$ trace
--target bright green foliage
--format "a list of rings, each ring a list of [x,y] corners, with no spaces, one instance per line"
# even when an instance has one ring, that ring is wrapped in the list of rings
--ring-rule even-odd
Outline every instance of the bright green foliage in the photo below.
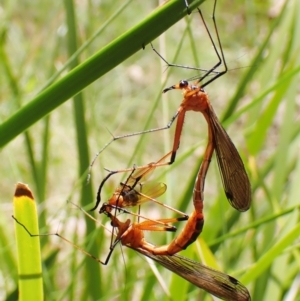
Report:
[[[186,17],[183,0],[171,1],[154,12],[156,5],[153,1],[45,1],[37,3],[4,0],[1,4],[0,43],[0,144],[2,148],[0,167],[2,176],[1,190],[2,204],[0,221],[1,299],[15,300],[18,281],[11,199],[16,182],[29,183],[38,204],[40,233],[59,233],[104,261],[109,250],[110,236],[101,226],[88,219],[66,200],[81,204],[87,210],[93,206],[98,185],[107,173],[104,167],[114,170],[154,162],[171,150],[175,125],[168,130],[117,140],[101,153],[93,166],[90,184],[86,183],[87,171],[95,153],[115,136],[165,126],[176,111],[181,101],[181,94],[175,90],[162,95],[161,91],[183,79],[195,76],[197,71],[168,67],[152,50],[149,41],[170,62],[209,69],[218,61],[197,11]],[[280,7],[265,1],[240,1],[218,0],[216,16],[221,40],[229,70],[227,74],[206,87],[212,105],[242,157],[252,183],[253,203],[249,211],[240,214],[230,207],[224,194],[215,156],[207,176],[205,188],[205,223],[201,239],[181,254],[216,267],[242,281],[249,289],[253,300],[299,300],[298,272],[300,267],[298,242],[299,224],[300,167],[299,152],[300,133],[299,106],[300,37],[299,0],[284,1]],[[116,248],[107,266],[102,266],[55,236],[41,237],[44,292],[49,300],[212,300],[212,297],[161,267],[150,264],[140,255],[126,248]],[[166,183],[169,190],[158,200],[189,214],[192,210],[191,196],[195,178],[206,145],[207,125],[201,114],[188,111],[176,161],[173,165],[156,169],[149,180]],[[113,191],[126,175],[121,174],[112,177],[102,191],[102,201],[107,201]],[[141,210],[146,216],[171,217],[173,213],[153,205],[145,205]],[[147,239],[157,245],[171,242],[172,234],[147,233]],[[211,16],[213,1],[207,0],[201,6],[214,38]],[[42,95],[48,94],[44,109],[34,104]],[[110,229],[106,218],[95,212],[95,218]],[[152,40],[168,28],[164,36]],[[66,99],[84,89],[71,100]],[[11,133],[7,124],[13,125]],[[87,72],[84,66],[92,66]],[[129,218],[120,214],[120,219]],[[179,232],[183,225],[178,225]]]

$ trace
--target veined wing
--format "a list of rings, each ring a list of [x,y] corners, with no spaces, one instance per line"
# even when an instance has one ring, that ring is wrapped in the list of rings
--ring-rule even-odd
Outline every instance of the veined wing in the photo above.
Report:
[[[250,295],[246,287],[233,277],[216,270],[210,268],[202,264],[179,255],[168,256],[166,255],[154,255],[141,248],[133,249],[157,262],[161,265],[187,280],[191,283],[202,289],[223,300],[232,301],[250,301],[251,299]]]
[[[210,104],[211,125],[213,133],[213,137],[217,158],[219,168],[225,193],[229,201],[233,207],[240,211],[245,211],[249,209],[251,202],[251,185],[242,160],[236,148],[215,114]]]

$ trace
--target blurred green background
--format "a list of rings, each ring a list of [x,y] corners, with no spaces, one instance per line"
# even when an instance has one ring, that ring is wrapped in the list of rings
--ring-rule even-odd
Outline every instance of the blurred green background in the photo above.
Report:
[[[299,237],[299,142],[300,136],[299,103],[300,40],[299,1],[219,1],[217,5],[217,22],[229,72],[206,88],[216,112],[240,153],[252,182],[253,200],[251,210],[240,214],[230,207],[224,194],[215,157],[208,174],[205,190],[205,224],[201,238],[181,254],[186,257],[205,262],[237,278],[248,287],[253,300],[299,300],[299,270],[300,264]],[[7,144],[2,143],[0,166],[1,173],[0,248],[0,300],[16,300],[17,267],[12,215],[12,198],[16,182],[28,183],[31,188],[38,204],[41,234],[57,231],[103,260],[108,253],[110,236],[67,202],[71,200],[89,209],[93,205],[99,183],[107,173],[103,168],[118,169],[155,162],[171,149],[174,129],[122,139],[114,142],[100,154],[93,166],[90,183],[86,185],[86,172],[95,154],[111,139],[111,135],[121,135],[166,125],[180,104],[182,94],[174,90],[162,96],[161,91],[183,79],[194,76],[197,72],[179,68],[167,68],[148,44],[143,51],[142,46],[139,51],[87,87],[73,99],[64,103]],[[20,108],[30,103],[45,86],[48,80],[59,72],[72,54],[98,31],[98,35],[76,58],[68,68],[86,61],[89,57],[147,17],[159,4],[155,1],[69,1],[39,2],[2,0],[0,4],[0,123],[5,123]],[[107,266],[101,266],[58,238],[53,236],[41,239],[46,300],[213,300],[211,296],[161,267],[152,266],[140,255],[129,249],[117,247]],[[191,197],[193,184],[206,144],[207,125],[200,113],[188,112],[176,161],[172,166],[157,168],[150,180],[167,183],[168,191],[158,200],[188,213],[193,211]],[[154,47],[170,62],[209,69],[217,60],[198,13],[193,12],[152,42]],[[126,175],[113,176],[104,189],[102,199],[107,200],[117,185]],[[155,233],[146,237],[157,245],[171,242],[172,234]],[[213,0],[207,0],[200,6],[213,34],[211,18]],[[173,214],[155,206],[145,205],[144,212],[168,217]],[[108,220],[96,214],[97,219],[105,224]],[[68,73],[66,68],[57,78],[63,78]],[[0,124],[0,142],[5,136]],[[40,112],[32,111],[28,118]]]

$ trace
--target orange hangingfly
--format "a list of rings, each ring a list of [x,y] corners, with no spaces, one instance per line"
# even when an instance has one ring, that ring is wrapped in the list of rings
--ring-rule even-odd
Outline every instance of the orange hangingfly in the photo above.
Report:
[[[227,72],[227,67],[219,36],[215,19],[216,1],[215,1],[213,11],[213,21],[218,43],[220,49],[221,55],[219,54],[208,29],[200,9],[198,11],[206,28],[214,48],[219,59],[219,62],[203,76],[197,80],[194,84],[189,84],[188,80],[182,80],[177,84],[163,90],[163,94],[174,89],[178,89],[183,90],[183,100],[175,115],[177,120],[171,158],[169,165],[175,161],[176,153],[180,144],[180,139],[184,122],[185,114],[188,111],[201,112],[204,116],[208,125],[208,143],[204,158],[208,160],[207,169],[214,150],[216,150],[216,154],[219,168],[226,196],[233,207],[240,211],[245,211],[249,209],[251,202],[251,185],[243,163],[238,152],[227,133],[220,123],[214,111],[207,94],[203,88]],[[223,61],[225,70],[215,74],[214,76],[204,83],[204,79],[213,72]]]
[[[198,11],[208,33],[214,49],[218,57],[219,61],[193,84],[189,84],[189,80],[195,80],[196,77],[186,80],[182,80],[177,84],[163,90],[163,94],[174,89],[179,89],[183,91],[183,99],[176,113],[166,127],[159,128],[137,133],[126,135],[121,137],[127,137],[135,135],[157,131],[170,128],[174,121],[177,120],[173,145],[171,152],[171,157],[169,162],[159,162],[154,166],[171,165],[175,160],[177,151],[179,147],[186,111],[193,111],[202,113],[205,118],[208,125],[208,142],[204,156],[206,168],[208,169],[214,150],[215,150],[218,164],[225,193],[227,198],[232,206],[239,211],[244,211],[248,210],[251,204],[251,185],[242,160],[236,148],[225,130],[220,123],[214,111],[207,94],[203,88],[227,72],[227,67],[220,40],[217,28],[215,17],[216,4],[217,0],[215,0],[213,11],[213,22],[220,51],[219,53],[206,24],[200,9]],[[153,48],[156,53],[170,66],[185,67],[180,65],[170,64]],[[215,71],[223,62],[224,70],[219,72]],[[124,172],[132,169],[123,169]],[[214,76],[206,80],[210,75]],[[207,170],[201,170],[206,174]]]
[[[248,176],[241,158],[236,148],[218,119],[209,100],[207,93],[204,91],[204,87],[208,85],[227,72],[227,67],[220,40],[215,19],[216,4],[217,0],[215,0],[213,10],[213,22],[220,51],[219,53],[206,24],[200,9],[198,11],[204,24],[218,58],[218,62],[201,77],[195,77],[188,80],[182,80],[177,84],[163,90],[163,94],[174,89],[178,89],[183,90],[183,100],[176,113],[172,118],[166,127],[163,127],[116,137],[106,144],[102,149],[95,157],[91,165],[92,166],[99,153],[103,151],[111,142],[122,138],[158,131],[170,128],[174,121],[177,120],[173,145],[170,161],[157,163],[156,166],[172,164],[175,160],[177,151],[179,147],[186,111],[192,111],[201,112],[204,116],[208,125],[208,144],[203,158],[207,161],[206,165],[208,169],[214,150],[215,150],[222,181],[226,196],[232,206],[239,211],[245,211],[249,209],[251,202],[251,186]],[[177,65],[169,63],[153,48],[156,53],[170,66],[188,68],[185,66]],[[225,70],[221,71],[215,71],[223,62]],[[189,84],[189,80],[196,80],[195,84]],[[132,169],[123,169],[124,172]],[[191,69],[202,70],[197,68],[189,68]],[[207,79],[212,74],[212,78]]]

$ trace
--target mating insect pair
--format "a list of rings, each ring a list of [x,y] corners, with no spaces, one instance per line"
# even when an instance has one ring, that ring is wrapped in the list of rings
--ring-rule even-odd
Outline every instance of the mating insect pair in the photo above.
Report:
[[[189,80],[196,80],[195,84],[190,85],[188,80],[181,81],[177,84],[163,90],[164,93],[174,89],[183,90],[183,101],[175,114],[166,127],[154,129],[113,138],[111,142],[121,138],[168,129],[177,118],[175,133],[172,151],[157,162],[141,167],[139,172],[133,172],[128,178],[115,192],[113,196],[108,202],[103,204],[99,212],[107,215],[110,219],[114,228],[119,229],[115,243],[119,242],[149,256],[157,261],[158,256],[165,258],[161,264],[178,273],[175,268],[170,268],[170,264],[162,264],[168,258],[178,258],[178,256],[167,257],[184,249],[196,240],[202,230],[204,221],[203,212],[204,191],[205,179],[214,150],[215,150],[222,181],[226,195],[231,205],[239,211],[245,211],[250,208],[251,198],[251,186],[243,163],[232,141],[220,123],[210,103],[207,95],[203,88],[227,72],[227,68],[218,33],[215,18],[216,1],[214,1],[213,20],[218,43],[221,52],[220,55],[208,30],[200,9],[198,11],[202,19],[219,60],[212,68],[208,70],[199,78],[194,78]],[[125,222],[121,222],[116,216],[111,213],[113,209],[125,213],[131,213],[125,208],[141,204],[146,200],[151,200],[157,202],[155,198],[164,192],[165,186],[158,184],[153,191],[136,191],[137,186],[145,188],[140,182],[147,173],[155,167],[172,164],[175,160],[179,146],[186,111],[194,111],[203,113],[208,125],[208,143],[203,157],[203,161],[199,169],[194,188],[193,197],[194,210],[189,217],[182,213],[180,218],[152,220],[144,217],[145,221],[131,224],[129,219]],[[142,231],[173,231],[173,226],[169,224],[177,221],[188,220],[183,230],[168,246],[154,246],[145,241]],[[217,284],[213,281],[219,289],[219,295],[208,289],[211,293],[227,300],[249,300],[250,296],[246,288],[241,289],[241,286],[233,288],[226,282],[225,277]],[[117,171],[112,171],[101,184],[98,191],[96,204],[92,210],[97,208],[101,200],[101,190],[106,180],[113,174],[132,170],[124,169]],[[201,281],[191,282],[200,287],[206,289]],[[223,61],[224,71],[216,71]],[[169,66],[176,66],[167,62],[160,54],[156,52]],[[184,270],[184,262],[181,267],[184,271],[182,276],[189,272]],[[170,154],[170,162],[164,161]],[[174,267],[178,266],[178,262],[174,263]],[[191,273],[196,277],[197,272]],[[211,281],[207,279],[208,284]]]
[[[236,210],[243,211],[249,209],[251,201],[251,186],[244,165],[232,141],[220,123],[203,88],[225,73],[227,68],[218,33],[214,16],[216,5],[215,0],[213,15],[213,20],[221,53],[220,55],[208,30],[209,36],[219,59],[218,63],[201,77],[194,84],[190,85],[188,79],[163,90],[164,93],[173,89],[181,89],[184,93],[184,98],[176,113],[166,127],[149,130],[145,132],[140,132],[118,137],[114,137],[113,141],[125,137],[168,129],[177,118],[177,122],[172,151],[158,161],[138,168],[140,170],[125,169],[117,171],[111,171],[99,186],[96,204],[92,210],[96,209],[99,205],[101,200],[101,190],[106,180],[112,175],[118,172],[132,171],[131,175],[115,191],[111,199],[100,208],[99,212],[107,215],[111,221],[113,228],[118,230],[117,238],[112,246],[111,252],[116,243],[120,242],[124,245],[128,246],[149,257],[201,288],[225,300],[250,300],[250,296],[246,288],[236,280],[224,274],[210,269],[198,263],[194,263],[194,268],[190,270],[191,261],[175,254],[184,249],[196,240],[202,230],[204,221],[203,208],[205,178],[215,149],[225,193],[230,203]],[[116,214],[118,212],[132,214],[127,208],[139,205],[146,201],[152,201],[170,209],[171,208],[158,202],[155,198],[162,194],[167,189],[164,184],[158,183],[149,187],[141,182],[155,167],[172,164],[175,160],[179,146],[186,111],[202,112],[208,124],[208,141],[203,160],[198,172],[193,192],[193,199],[194,209],[189,217],[175,209],[171,209],[180,214],[179,218],[150,219],[139,214],[137,216],[146,220],[133,224],[129,218],[124,222],[120,221]],[[170,244],[163,246],[154,246],[145,241],[143,231],[174,231],[173,222],[188,220],[182,231]],[[224,61],[225,70],[220,72],[216,71],[217,67]],[[166,61],[158,54],[169,66],[174,66]],[[205,25],[201,11],[198,10]],[[170,156],[170,162],[165,161]],[[200,270],[203,276],[199,275]],[[216,273],[220,273],[218,278]]]
[[[155,163],[151,163],[147,168],[132,171],[124,183],[120,183],[119,187],[115,190],[112,196],[107,202],[102,204],[99,213],[104,214],[110,219],[113,230],[117,230],[116,238],[112,244],[108,257],[102,264],[107,264],[109,259],[116,244],[120,242],[124,245],[133,249],[152,259],[195,285],[224,300],[250,300],[250,296],[248,290],[237,280],[227,275],[181,256],[176,254],[194,242],[202,231],[203,223],[203,194],[198,192],[203,190],[204,180],[202,176],[206,167],[203,163],[200,169],[195,184],[193,195],[194,209],[190,216],[157,201],[155,198],[163,194],[166,190],[166,185],[162,183],[158,183],[144,182],[153,171],[156,165],[162,163],[169,154],[168,154]],[[182,231],[170,244],[163,246],[155,246],[147,242],[144,237],[144,231],[174,231],[177,229],[171,224],[181,221],[188,220]],[[153,202],[177,213],[181,216],[176,218],[151,219],[141,214],[131,213],[128,209],[136,206],[140,206],[146,202]],[[123,222],[115,215],[119,212],[133,215],[144,221],[134,223],[129,219]],[[117,172],[111,172],[103,181],[99,188],[98,195],[100,200],[101,190],[105,182],[112,175]]]
[[[219,61],[210,69],[205,72],[203,76],[184,81],[163,90],[164,93],[173,89],[183,90],[184,98],[176,113],[166,127],[151,130],[113,138],[112,141],[125,137],[157,131],[170,128],[173,122],[177,119],[175,134],[172,151],[158,161],[132,171],[131,175],[118,187],[110,200],[102,205],[99,212],[105,214],[111,221],[113,228],[115,238],[106,261],[96,260],[103,264],[107,264],[114,248],[119,242],[149,257],[199,287],[225,300],[251,300],[246,288],[235,279],[227,275],[204,266],[176,254],[187,247],[196,240],[202,230],[204,220],[203,209],[205,179],[214,150],[216,150],[217,159],[226,196],[233,207],[240,211],[244,211],[249,208],[251,201],[251,192],[250,183],[242,161],[234,145],[215,114],[204,88],[218,78],[227,72],[227,68],[218,33],[215,18],[216,0],[213,11],[213,18],[220,54],[208,30],[207,31]],[[175,160],[179,146],[186,111],[202,112],[208,124],[208,141],[202,162],[195,183],[193,194],[194,211],[189,216],[173,208],[172,210],[181,216],[176,218],[149,219],[145,215],[143,221],[134,223],[129,219],[123,222],[117,216],[118,211],[129,214],[128,208],[140,205],[147,200],[159,203],[155,198],[166,192],[166,186],[160,183],[150,186],[147,191],[147,185],[142,182],[155,167],[172,164]],[[184,220],[188,220],[182,232],[169,244],[165,246],[153,246],[144,239],[144,231],[173,231],[177,229],[171,224]],[[99,188],[97,195],[97,201],[93,211],[99,206],[101,199],[101,190],[106,180],[113,174],[123,171],[131,171],[127,170],[113,171],[104,179]],[[216,70],[224,62],[224,72]],[[200,10],[198,11],[206,28],[207,28]],[[197,80],[194,84],[190,85],[189,80]],[[170,162],[165,161],[170,155]],[[170,67],[174,65],[165,61]],[[137,214],[138,218],[142,218],[141,214]],[[163,205],[165,207],[171,209],[170,207]]]

